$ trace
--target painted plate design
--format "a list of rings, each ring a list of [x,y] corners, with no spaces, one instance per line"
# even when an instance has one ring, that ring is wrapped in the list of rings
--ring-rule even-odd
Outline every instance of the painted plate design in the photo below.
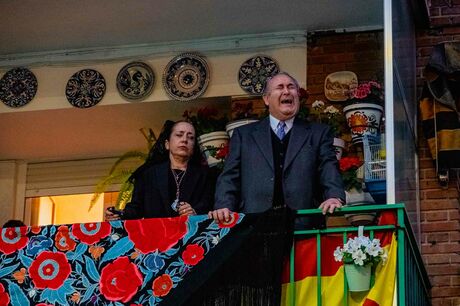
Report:
[[[357,76],[354,72],[350,71],[340,71],[329,74],[325,79],[324,88],[324,92],[327,99],[331,101],[345,101],[350,98],[350,95],[353,90],[355,90],[358,85],[358,80]]]
[[[206,90],[208,86],[210,77],[208,66],[205,60],[201,57],[197,55],[188,53],[184,53],[172,59],[166,67],[163,76],[163,85],[168,95],[172,98],[179,101],[188,101],[193,100],[201,96]]]
[[[278,73],[279,69],[278,65],[275,60],[267,56],[263,56],[259,55],[251,58],[246,61],[240,66],[238,78],[239,84],[242,89],[249,94],[262,95],[267,79],[272,76]]]
[[[133,62],[126,65],[119,71],[116,82],[118,91],[122,97],[129,101],[140,101],[146,98],[150,95],[152,91],[154,86],[155,78],[154,73],[150,66],[142,62]]]
[[[76,107],[81,108],[88,108],[94,106],[100,102],[105,94],[106,86],[105,80],[103,76],[98,71],[90,69],[85,69],[77,72],[71,77],[67,83],[66,90],[66,96],[69,103]]]
[[[7,106],[15,108],[24,106],[32,100],[36,94],[38,86],[37,80],[34,74],[30,70],[25,68],[20,67],[9,70],[1,79],[0,82],[0,100]]]

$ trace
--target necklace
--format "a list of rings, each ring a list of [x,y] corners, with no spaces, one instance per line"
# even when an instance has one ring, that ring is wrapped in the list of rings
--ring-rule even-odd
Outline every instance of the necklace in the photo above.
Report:
[[[179,204],[180,190],[180,186],[185,175],[187,170],[187,168],[183,171],[180,170],[176,172],[174,168],[173,170],[171,167],[171,171],[173,175],[173,176],[176,186],[176,198],[171,205],[171,207],[173,210],[177,212],[178,210]]]

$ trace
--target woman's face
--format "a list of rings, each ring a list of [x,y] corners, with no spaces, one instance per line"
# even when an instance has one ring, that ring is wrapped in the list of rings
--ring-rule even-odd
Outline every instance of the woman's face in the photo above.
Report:
[[[184,122],[180,122],[175,124],[171,134],[169,140],[166,141],[165,146],[169,151],[171,156],[183,157],[189,159],[193,155],[195,140],[195,132],[194,128],[190,123]]]

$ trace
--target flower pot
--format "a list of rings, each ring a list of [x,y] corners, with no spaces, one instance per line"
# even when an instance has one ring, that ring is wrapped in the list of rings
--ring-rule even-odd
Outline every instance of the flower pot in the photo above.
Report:
[[[346,195],[346,205],[349,206],[367,205],[374,204],[374,200],[368,192],[360,191],[355,190],[357,189],[352,189],[348,191],[345,191]],[[367,225],[372,224],[376,216],[376,213],[370,212],[366,213],[346,214],[345,213],[345,217],[350,224],[354,226],[363,226]]]
[[[371,265],[360,266],[353,264],[345,264],[344,267],[347,281],[348,285],[349,291],[353,292],[357,292],[368,291],[370,288],[371,269]]]
[[[345,140],[338,138],[334,138],[333,140],[333,144],[334,146],[337,159],[338,160],[340,160],[342,156],[343,151],[345,148],[346,143]]]
[[[210,148],[218,148],[222,147],[228,143],[229,138],[228,134],[224,131],[218,131],[209,133],[201,135],[197,138],[200,148],[201,152],[205,155],[207,162],[210,167],[217,165],[220,161],[213,157],[210,153]]]
[[[245,119],[240,119],[232,121],[226,124],[226,130],[230,138],[232,136],[233,132],[234,129],[241,126],[255,122],[256,122],[260,121],[258,119],[254,119],[244,118]]]
[[[344,107],[343,111],[344,111],[348,126],[350,127],[352,136],[352,144],[363,143],[363,138],[366,134],[368,136],[369,142],[373,143],[379,140],[378,134],[379,134],[380,121],[383,113],[383,107],[379,105],[371,103],[356,103]]]

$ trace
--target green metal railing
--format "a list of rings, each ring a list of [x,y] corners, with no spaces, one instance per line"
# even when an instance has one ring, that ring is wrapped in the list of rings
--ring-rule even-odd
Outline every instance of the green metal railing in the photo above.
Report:
[[[429,293],[431,286],[414,236],[406,213],[404,204],[389,204],[387,205],[365,205],[353,207],[344,207],[337,211],[332,215],[337,216],[346,214],[391,211],[396,212],[397,221],[396,225],[392,224],[388,225],[375,225],[365,226],[364,230],[369,233],[372,239],[375,231],[390,230],[396,232],[397,246],[396,283],[396,302],[398,306],[430,305]],[[344,243],[346,242],[347,234],[359,231],[357,227],[334,227],[320,230],[296,230],[293,235],[298,236],[316,237],[317,245],[317,305],[322,306],[321,267],[321,235],[342,233]],[[295,247],[293,246],[291,250],[290,259],[290,286],[288,287],[290,299],[287,304],[291,306],[296,305],[295,284]],[[322,213],[320,209],[310,209],[306,210],[298,210],[297,216],[318,215]],[[344,279],[344,291],[343,305],[348,306],[348,291],[346,279]]]

